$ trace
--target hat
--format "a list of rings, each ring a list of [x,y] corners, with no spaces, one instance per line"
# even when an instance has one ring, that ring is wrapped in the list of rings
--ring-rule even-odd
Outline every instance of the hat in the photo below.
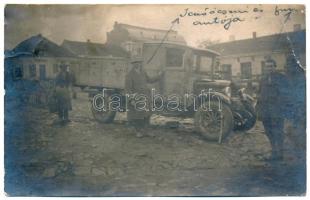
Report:
[[[131,63],[143,62],[143,58],[141,57],[135,57],[131,59]]]

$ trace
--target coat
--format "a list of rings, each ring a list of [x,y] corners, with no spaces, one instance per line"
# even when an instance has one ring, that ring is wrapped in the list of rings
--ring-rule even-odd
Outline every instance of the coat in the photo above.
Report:
[[[259,114],[259,116],[262,120],[278,118],[285,118],[288,112],[289,108],[289,89],[288,80],[286,76],[278,72],[272,72],[272,73],[263,77],[260,82],[260,86],[258,94],[257,110]]]
[[[57,74],[55,86],[56,85],[55,93],[57,104],[58,109],[61,110],[67,109],[70,110],[72,109],[71,98],[69,87],[71,85],[71,81],[70,74],[67,72],[60,72],[58,75]]]
[[[125,86],[126,94],[131,95],[136,93],[136,97],[140,96],[142,98],[135,99],[131,99],[129,98],[127,103],[128,107],[127,117],[128,121],[144,119],[148,119],[151,115],[152,114],[151,109],[151,92],[147,85],[148,83],[152,83],[158,81],[160,77],[152,77],[154,78],[149,77],[145,71],[143,69],[140,73],[133,69],[131,69],[127,75],[126,78],[126,84]],[[142,108],[144,106],[146,110],[139,110],[135,108],[136,107],[129,102],[134,101],[138,107]],[[142,101],[146,103],[144,103],[138,104],[138,101]],[[146,97],[146,99],[143,98],[139,95],[142,95]]]
[[[296,71],[293,73],[289,73],[288,76],[290,87],[290,102],[291,108],[290,112],[289,117],[295,123],[301,122],[306,120],[306,79],[305,74],[303,70],[299,68],[296,68]]]

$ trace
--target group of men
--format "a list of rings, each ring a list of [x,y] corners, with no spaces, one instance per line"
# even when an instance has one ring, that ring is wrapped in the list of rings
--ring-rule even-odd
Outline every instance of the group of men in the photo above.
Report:
[[[269,160],[283,160],[284,129],[284,123],[286,119],[291,121],[297,145],[299,150],[297,151],[301,158],[305,158],[306,141],[305,128],[306,110],[305,112],[306,104],[305,99],[306,95],[305,86],[305,74],[294,53],[288,53],[286,57],[286,62],[285,73],[281,73],[277,71],[277,63],[270,57],[266,58],[265,63],[265,72],[261,78],[259,91],[257,95],[258,99],[256,108],[272,147],[272,154]],[[143,68],[143,60],[140,58],[131,61],[132,68],[126,76],[125,87],[127,93],[134,94],[143,94],[148,97],[151,94],[147,84],[155,82],[161,79],[163,72],[159,72],[158,76],[152,78],[147,75]],[[60,67],[60,71],[56,78],[56,95],[58,104],[58,114],[61,122],[66,123],[70,121],[68,112],[71,108],[71,100],[69,88],[72,83],[69,72],[67,70],[67,65],[63,64]],[[139,111],[134,108],[134,98],[129,101],[128,107],[129,111],[127,114],[127,118],[130,124],[135,128],[137,137],[142,137],[145,132],[141,129],[150,123],[151,112],[143,111]]]
[[[295,152],[300,158],[305,159],[306,145],[306,102],[305,73],[296,56],[292,51],[286,55],[285,73],[280,73],[277,69],[277,64],[275,60],[268,56],[265,61],[265,68],[264,73],[260,81],[260,85],[258,93],[257,111],[262,122],[267,136],[270,142],[272,149],[271,157],[266,160],[272,161],[283,160],[284,130],[284,124],[286,119],[292,123],[293,138],[295,145]],[[142,60],[134,60],[132,63],[133,66],[126,78],[126,91],[132,94],[137,93],[144,94],[148,96],[150,92],[147,83],[158,81],[163,74],[162,72],[156,78],[150,78],[143,69],[142,64]],[[127,116],[129,121],[136,129],[136,133],[138,137],[142,137],[141,127],[145,127],[149,123],[151,112],[143,112],[133,109],[131,104],[129,104],[130,108]]]

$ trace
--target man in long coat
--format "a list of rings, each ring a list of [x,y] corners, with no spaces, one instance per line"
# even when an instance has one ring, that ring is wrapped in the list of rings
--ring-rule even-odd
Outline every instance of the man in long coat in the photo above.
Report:
[[[286,76],[276,71],[276,63],[273,59],[269,58],[265,62],[265,66],[266,72],[263,76],[260,82],[260,87],[258,97],[257,108],[264,126],[265,132],[271,144],[272,150],[272,155],[268,160],[272,161],[275,160],[282,160],[283,158],[284,126],[284,120],[286,116],[288,103],[288,80]]]
[[[290,112],[288,117],[291,122],[293,126],[292,135],[296,148],[296,155],[304,161],[305,161],[306,157],[306,81],[305,72],[301,65],[298,61],[297,55],[290,51],[286,56],[286,73],[288,77],[290,88],[289,87],[290,101]]]
[[[153,83],[157,81],[162,77],[163,73],[161,71],[157,77],[149,77],[143,68],[143,58],[136,58],[131,61],[132,68],[129,72],[126,77],[126,93],[130,95],[128,103],[128,107],[127,118],[130,124],[136,128],[137,133],[137,137],[142,137],[141,127],[142,128],[149,124],[150,118],[152,113],[151,110],[151,92],[147,85],[149,83]]]
[[[60,64],[60,71],[56,77],[55,83],[56,87],[56,91],[57,109],[59,118],[61,123],[65,123],[70,122],[69,117],[69,112],[72,108],[71,101],[71,97],[70,93],[69,88],[71,84],[71,80],[69,72],[67,70],[67,65],[63,64]]]

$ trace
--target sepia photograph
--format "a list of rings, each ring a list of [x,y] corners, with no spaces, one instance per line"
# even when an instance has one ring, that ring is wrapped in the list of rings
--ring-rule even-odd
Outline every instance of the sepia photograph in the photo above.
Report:
[[[307,184],[306,145],[306,6],[301,4],[51,4],[5,4],[4,10],[4,113],[4,193],[10,197],[237,197],[306,196]]]

